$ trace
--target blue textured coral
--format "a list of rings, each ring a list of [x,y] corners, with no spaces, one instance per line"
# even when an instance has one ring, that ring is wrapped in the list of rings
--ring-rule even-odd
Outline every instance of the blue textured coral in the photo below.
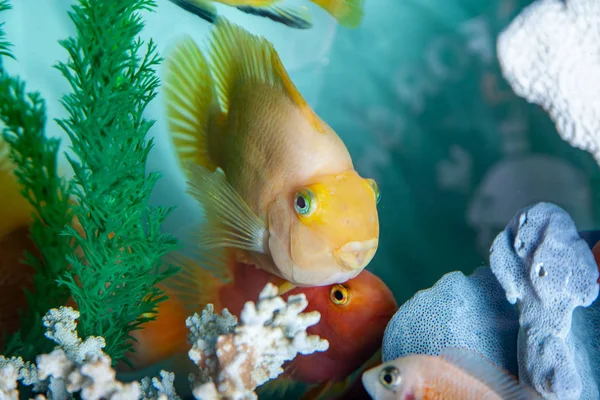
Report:
[[[569,215],[559,207],[548,203],[539,203],[518,212],[493,243],[490,259],[491,268],[479,268],[470,277],[458,272],[447,273],[430,289],[419,292],[401,307],[387,327],[383,342],[383,357],[385,361],[409,354],[439,354],[442,348],[449,346],[464,347],[478,352],[500,365],[534,388],[546,398],[571,399],[599,399],[600,374],[600,303],[594,301],[598,295],[598,269],[590,249],[596,241],[587,242],[582,239]]]
[[[431,289],[420,291],[400,308],[388,325],[384,334],[382,350],[383,362],[411,354],[421,354],[438,355],[444,347],[459,347],[472,349],[497,362],[512,373],[517,374],[517,364],[515,355],[517,350],[518,318],[518,311],[506,301],[504,292],[489,268],[481,266],[470,276],[466,276],[461,272],[452,272],[443,276]]]

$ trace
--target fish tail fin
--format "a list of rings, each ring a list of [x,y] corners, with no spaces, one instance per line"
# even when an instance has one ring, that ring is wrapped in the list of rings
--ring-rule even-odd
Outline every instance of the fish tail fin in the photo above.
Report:
[[[248,6],[236,6],[237,9],[245,13],[253,15],[267,18],[293,28],[300,29],[308,29],[312,27],[312,16],[309,10],[304,6],[296,7],[285,5],[274,5],[266,7]]]
[[[165,360],[179,357],[187,352],[191,346],[187,343],[188,328],[185,320],[196,312],[200,313],[208,303],[214,304],[216,309],[219,307],[218,294],[220,288],[226,284],[225,279],[227,272],[223,271],[220,278],[216,273],[217,269],[226,267],[226,258],[213,257],[209,254],[201,261],[196,261],[178,252],[172,252],[165,256],[165,261],[181,268],[179,272],[170,277],[159,285],[168,298],[158,304],[158,311],[154,319],[143,324],[140,329],[133,332],[132,336],[135,341],[133,345],[135,352],[126,355],[135,369],[141,369]]]
[[[541,396],[531,388],[520,383],[508,372],[477,353],[466,349],[453,347],[449,347],[442,350],[440,357],[449,363],[461,369],[471,375],[485,384],[498,395],[499,398],[510,400],[525,399],[538,400],[542,400]]]
[[[217,18],[217,13],[216,8],[212,0],[168,0],[178,6],[184,10],[196,15],[201,18],[211,23],[215,22]]]
[[[216,104],[216,99],[213,82],[207,61],[198,46],[190,36],[186,35],[179,39],[165,59],[164,80],[164,91],[168,128],[170,136],[181,166],[189,177],[188,165],[190,162],[213,170],[216,166],[211,159],[208,149],[208,128],[210,118]]]
[[[363,7],[364,0],[310,0],[325,10],[338,21],[339,24],[348,28],[355,28],[359,26],[362,20],[364,14]]]
[[[215,24],[210,43],[211,67],[221,108],[226,113],[229,109],[229,101],[236,88],[249,82],[259,83],[282,90],[299,109],[316,130],[324,132],[326,128],[323,123],[310,107],[291,80],[272,44],[263,37],[254,35],[237,25],[231,23],[223,17],[219,17]]]

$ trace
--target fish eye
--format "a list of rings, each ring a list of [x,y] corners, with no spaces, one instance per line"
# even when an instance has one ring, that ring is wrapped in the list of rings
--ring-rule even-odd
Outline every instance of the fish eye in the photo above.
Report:
[[[396,367],[392,366],[385,366],[381,371],[379,375],[379,379],[381,384],[386,388],[392,390],[401,384],[402,379],[399,371]]]
[[[307,216],[311,214],[315,211],[316,207],[316,200],[313,193],[307,189],[302,189],[295,194],[294,201],[294,205],[296,212],[300,215]]]
[[[379,203],[380,199],[380,192],[377,184],[374,179],[368,178],[367,180],[370,185],[375,193],[376,203]]]
[[[330,293],[330,297],[333,303],[337,305],[343,305],[347,304],[350,298],[350,294],[347,288],[340,284],[335,284],[331,289]]]

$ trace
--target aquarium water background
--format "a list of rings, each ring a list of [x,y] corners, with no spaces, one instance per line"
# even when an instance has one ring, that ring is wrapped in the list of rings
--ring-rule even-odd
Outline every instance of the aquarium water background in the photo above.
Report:
[[[359,173],[376,179],[383,195],[380,203],[381,243],[376,256],[368,268],[380,276],[391,288],[401,304],[417,291],[432,286],[444,273],[458,269],[467,273],[488,262],[488,250],[492,240],[520,208],[541,201],[553,202],[569,212],[580,230],[598,227],[597,199],[600,191],[600,170],[589,153],[573,148],[561,139],[546,112],[514,95],[502,76],[495,52],[495,41],[500,31],[530,2],[511,0],[366,0],[364,20],[358,29],[350,30],[337,26],[334,20],[320,8],[303,0],[293,1],[310,7],[314,25],[310,30],[297,30],[220,5],[218,13],[273,42],[296,85],[317,113],[336,130],[348,146]],[[47,101],[48,117],[47,135],[63,137],[63,150],[69,150],[66,136],[53,119],[67,116],[58,99],[70,88],[53,64],[66,58],[66,51],[56,42],[75,33],[67,13],[73,1],[18,0],[6,17],[6,32],[13,44],[18,63],[6,60],[7,71],[19,74],[31,90],[38,90]],[[156,185],[153,202],[163,205],[179,205],[163,227],[189,243],[189,233],[200,221],[197,205],[185,192],[185,182],[167,137],[163,100],[161,95],[146,109],[146,117],[157,120],[150,132],[156,143],[150,158],[150,168],[161,170],[164,177]],[[157,13],[147,13],[143,39],[153,38],[164,56],[177,36],[187,34],[202,44],[211,24],[186,12],[166,0],[157,0]],[[64,173],[70,176],[66,160],[60,160]]]

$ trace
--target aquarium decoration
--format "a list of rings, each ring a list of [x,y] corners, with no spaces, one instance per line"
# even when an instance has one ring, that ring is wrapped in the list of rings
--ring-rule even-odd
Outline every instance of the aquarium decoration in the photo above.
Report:
[[[576,362],[575,351],[570,335],[573,312],[578,307],[589,307],[598,297],[598,267],[587,243],[580,237],[570,216],[563,210],[553,204],[541,203],[518,213],[494,242],[491,249],[490,262],[491,268],[505,292],[509,303],[518,305],[519,313],[518,356],[520,380],[534,387],[543,396],[555,395],[559,399],[580,399],[583,383],[577,367],[581,359]]]
[[[194,398],[205,400],[230,399],[256,399],[256,387],[278,376],[283,372],[282,365],[300,354],[307,354],[327,350],[328,342],[315,335],[307,335],[306,329],[319,321],[320,315],[317,311],[302,313],[308,304],[304,294],[289,296],[287,302],[277,295],[277,287],[268,283],[260,294],[257,303],[247,302],[240,317],[241,323],[225,309],[221,315],[214,315],[212,305],[207,305],[201,315],[195,314],[187,319],[186,324],[190,329],[189,342],[193,345],[188,355],[198,365],[199,370],[192,380]],[[78,336],[76,321],[81,314],[68,306],[49,310],[43,321],[46,331],[45,335],[57,344],[51,353],[38,355],[35,363],[23,361],[20,357],[6,358],[0,355],[0,397],[17,400],[19,395],[17,380],[28,386],[33,385],[37,400],[48,397],[56,400],[70,398],[73,393],[80,393],[82,399],[96,400],[101,399],[179,399],[173,386],[174,378],[172,373],[161,371],[161,378],[153,377],[127,383],[117,381],[111,358],[103,350],[107,344],[104,338],[91,336],[82,341]]]
[[[69,136],[74,156],[66,155],[74,173],[74,179],[66,185],[58,176],[57,161],[59,141],[44,138],[45,104],[37,93],[25,94],[23,83],[2,71],[3,120],[6,125],[3,135],[11,147],[11,156],[17,167],[17,176],[24,188],[23,194],[36,209],[38,216],[32,226],[32,238],[42,253],[42,261],[28,259],[36,269],[33,294],[29,294],[28,316],[34,321],[52,307],[65,304],[70,296],[81,313],[78,329],[84,336],[97,335],[106,338],[106,350],[115,363],[131,348],[129,333],[151,318],[158,302],[165,298],[155,285],[176,271],[173,267],[162,268],[161,257],[177,246],[171,235],[160,233],[160,226],[172,208],[150,207],[148,201],[153,185],[159,177],[157,171],[146,175],[146,160],[153,143],[144,139],[153,122],[142,118],[142,111],[155,96],[159,81],[154,69],[160,61],[152,40],[145,45],[137,36],[143,27],[140,11],[153,9],[154,1],[123,1],[119,3],[83,0],[69,12],[78,34],[61,42],[70,58],[57,66],[74,91],[64,97],[62,102],[69,114],[68,118],[57,121]],[[29,322],[11,340],[6,354],[20,354],[30,361],[37,352],[47,349],[48,342],[35,345],[43,337],[35,322]]]
[[[401,307],[386,329],[383,342],[383,360],[387,361],[411,354],[439,355],[445,347],[460,347],[474,350],[509,371],[546,398],[591,400],[599,398],[600,369],[599,352],[593,342],[598,339],[597,324],[600,319],[600,304],[596,301],[599,291],[598,279],[599,272],[589,244],[581,238],[570,216],[558,206],[547,203],[539,203],[518,212],[503,231],[496,238],[491,248],[490,267],[481,267],[466,278],[460,271],[447,274],[430,289],[418,293]]]
[[[554,122],[561,137],[575,147],[589,151],[600,164],[600,99],[598,95],[600,91],[600,26],[597,21],[600,16],[600,2],[593,0],[538,0],[522,11],[500,35],[497,42],[498,57],[504,76],[516,94],[530,102],[540,105],[547,111]]]
[[[69,288],[58,285],[57,280],[66,272],[68,265],[67,255],[72,254],[75,248],[72,239],[61,234],[71,222],[73,217],[69,204],[70,184],[59,177],[57,163],[59,140],[45,137],[46,111],[44,101],[37,92],[28,92],[23,81],[8,74],[0,65],[0,118],[3,124],[3,136],[0,140],[0,151],[10,151],[9,165],[2,167],[13,170],[18,181],[22,188],[22,195],[31,205],[34,210],[29,228],[29,235],[39,251],[41,258],[27,252],[25,262],[34,268],[33,292],[27,291],[27,312],[21,316],[21,329],[8,338],[5,353],[13,355],[18,354],[30,361],[37,354],[51,348],[51,344],[43,335],[42,317],[48,309],[65,304],[70,295]],[[0,60],[5,57],[13,57],[3,31],[0,26]],[[9,2],[5,0],[0,3],[0,12],[6,12],[10,7]]]

